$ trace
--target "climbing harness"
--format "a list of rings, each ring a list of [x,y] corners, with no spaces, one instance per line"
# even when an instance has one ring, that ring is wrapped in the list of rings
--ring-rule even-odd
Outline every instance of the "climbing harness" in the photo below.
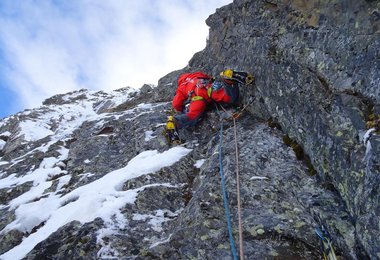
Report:
[[[323,257],[324,260],[337,260],[334,249],[333,248],[330,235],[323,225],[322,225],[319,227],[315,228],[315,231],[319,238],[320,238],[321,244],[321,250]]]

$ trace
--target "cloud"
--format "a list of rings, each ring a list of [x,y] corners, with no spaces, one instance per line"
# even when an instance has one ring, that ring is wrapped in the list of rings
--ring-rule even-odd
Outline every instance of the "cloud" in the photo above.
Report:
[[[181,0],[146,0],[132,1],[114,0],[110,1],[96,0],[66,1],[21,1],[5,0],[0,2],[0,47],[5,56],[4,61],[0,64],[2,71],[7,71],[5,78],[8,87],[13,89],[20,97],[22,108],[39,106],[42,100],[55,94],[82,88],[105,90],[115,89],[127,86],[141,87],[144,82],[156,84],[158,79],[171,71],[186,66],[193,54],[205,47],[208,30],[204,20],[218,8],[233,1],[231,0]]]

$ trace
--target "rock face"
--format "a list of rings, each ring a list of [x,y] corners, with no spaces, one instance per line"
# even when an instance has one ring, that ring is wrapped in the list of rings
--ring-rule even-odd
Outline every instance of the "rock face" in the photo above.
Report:
[[[249,108],[251,112],[265,119],[271,118],[280,124],[283,131],[299,144],[310,158],[321,180],[331,183],[338,191],[345,203],[355,225],[358,242],[372,258],[380,257],[379,222],[379,155],[378,146],[372,145],[372,156],[364,162],[365,148],[362,144],[362,138],[371,114],[379,114],[380,88],[380,37],[379,2],[375,1],[236,1],[227,7],[220,9],[206,21],[211,28],[208,45],[204,51],[195,55],[190,64],[190,69],[203,69],[215,74],[226,67],[252,71],[256,77],[257,90],[255,94],[258,101]],[[380,142],[375,134],[371,139],[372,144]]]
[[[379,113],[380,36],[379,3],[374,1],[322,1],[290,0],[237,1],[218,10],[206,20],[211,29],[206,49],[194,55],[187,68],[170,73],[161,79],[157,87],[147,85],[138,93],[126,88],[109,93],[81,90],[47,99],[40,108],[23,112],[0,121],[0,259],[93,259],[97,258],[144,259],[232,259],[220,179],[220,163],[225,177],[233,236],[238,247],[237,187],[234,130],[232,120],[222,120],[227,113],[212,108],[195,128],[181,133],[187,141],[185,147],[168,147],[162,132],[178,75],[184,71],[202,70],[215,75],[226,67],[253,72],[256,78],[256,86],[240,89],[246,103],[254,97],[254,101],[237,121],[237,133],[244,254],[247,259],[321,259],[319,240],[314,229],[322,223],[330,232],[336,253],[343,259],[376,259],[380,257],[379,221],[380,141],[375,129],[370,138],[364,137],[367,122]],[[149,157],[161,159],[146,161]]]

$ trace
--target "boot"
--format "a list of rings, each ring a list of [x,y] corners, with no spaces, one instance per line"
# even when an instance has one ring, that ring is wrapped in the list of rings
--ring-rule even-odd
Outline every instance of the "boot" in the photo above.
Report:
[[[181,144],[181,140],[179,137],[179,136],[175,123],[175,118],[172,116],[168,116],[168,118],[165,129],[166,137],[169,144],[170,145],[174,145]]]

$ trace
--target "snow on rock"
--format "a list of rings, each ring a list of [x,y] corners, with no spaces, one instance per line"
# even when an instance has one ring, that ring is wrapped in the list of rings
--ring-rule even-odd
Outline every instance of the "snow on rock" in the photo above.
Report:
[[[18,136],[23,136],[25,142],[38,140],[54,134],[55,139],[61,138],[70,134],[81,125],[84,121],[91,120],[98,118],[106,117],[108,115],[98,115],[97,113],[98,107],[105,102],[111,103],[107,107],[114,107],[128,100],[129,98],[127,94],[133,90],[123,91],[113,91],[109,94],[102,92],[101,96],[99,92],[82,90],[68,94],[62,96],[63,101],[76,100],[68,103],[58,104],[50,103],[37,109],[35,109],[33,113],[28,112],[28,119],[22,120],[19,123],[19,132]],[[147,109],[149,108],[149,104],[145,104],[142,108]],[[84,97],[79,100],[74,99],[84,95]],[[24,116],[25,116],[25,113],[19,113]]]
[[[201,168],[204,163],[206,160],[204,159],[200,159],[202,160],[197,160],[195,164],[193,165],[197,168]]]
[[[28,120],[23,122],[22,123],[21,121],[19,125],[21,134],[26,142],[39,140],[50,135],[54,134],[54,132],[50,130],[50,127],[47,122],[42,121],[36,121]]]
[[[6,142],[0,139],[0,149],[1,151],[4,147],[6,143]]]
[[[145,139],[144,139],[146,142],[154,138],[155,138],[154,133],[153,131],[149,130],[145,132]]]
[[[161,232],[162,230],[162,224],[165,222],[169,221],[174,217],[178,215],[181,211],[181,210],[174,212],[174,213],[168,210],[155,210],[155,215],[145,214],[134,214],[132,219],[135,220],[141,220],[145,221],[145,220],[149,219],[148,223],[151,227],[151,228],[157,232]]]
[[[34,233],[31,234],[27,237],[17,246],[0,256],[2,260],[11,259],[19,259],[25,256],[36,245],[45,239],[59,228],[68,223],[75,220],[79,221],[83,223],[91,221],[98,217],[102,218],[107,222],[111,222],[111,218],[116,215],[120,215],[119,210],[127,203],[133,203],[139,192],[147,188],[157,186],[165,186],[170,187],[173,185],[167,184],[153,184],[145,185],[139,188],[123,191],[121,189],[125,181],[147,174],[153,173],[164,167],[169,166],[176,162],[192,150],[181,147],[175,147],[161,153],[155,150],[145,151],[136,156],[123,168],[113,171],[98,179],[86,185],[80,187],[63,196],[51,193],[48,197],[32,202],[30,201],[37,196],[41,195],[43,191],[51,186],[51,181],[47,181],[47,177],[54,171],[55,158],[48,158],[42,162],[40,168],[22,178],[17,178],[13,175],[1,180],[1,185],[5,187],[28,180],[33,180],[37,184],[30,191],[13,200],[10,204],[14,208],[16,208],[16,219],[5,227],[2,232],[9,230],[16,229],[22,231],[29,231],[34,227],[45,221],[44,225]],[[158,211],[155,217],[151,217],[151,224],[158,229],[161,222],[166,221],[161,211]],[[65,178],[63,182],[68,181]]]
[[[2,133],[1,132],[0,136],[8,137],[12,135],[11,134],[9,131],[6,131]]]

